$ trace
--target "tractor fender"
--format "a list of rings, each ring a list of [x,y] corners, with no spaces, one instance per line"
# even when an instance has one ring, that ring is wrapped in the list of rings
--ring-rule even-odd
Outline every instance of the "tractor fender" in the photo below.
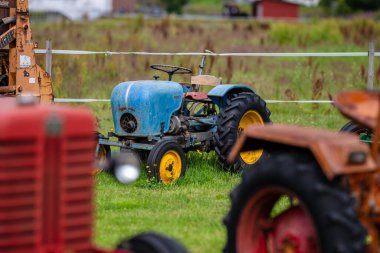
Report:
[[[215,87],[208,93],[208,96],[217,106],[218,104],[219,108],[223,108],[225,105],[229,94],[237,94],[243,92],[250,92],[255,93],[253,89],[246,85],[224,84],[226,85],[219,85]]]
[[[376,169],[376,164],[371,155],[370,148],[367,144],[361,142],[359,138],[354,134],[333,132],[326,130],[286,125],[275,124],[273,125],[253,125],[245,129],[244,132],[238,140],[231,152],[228,161],[233,162],[241,151],[264,149],[268,151],[282,149],[287,149],[290,147],[310,150],[321,167],[324,173],[329,180],[333,180],[337,176],[359,173],[374,172]]]

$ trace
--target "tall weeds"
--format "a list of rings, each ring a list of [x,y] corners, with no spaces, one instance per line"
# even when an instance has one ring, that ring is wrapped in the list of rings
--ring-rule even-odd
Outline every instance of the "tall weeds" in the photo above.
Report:
[[[305,23],[294,23],[278,22],[264,23],[249,21],[230,21],[226,22],[212,21],[179,21],[172,17],[155,20],[145,19],[140,16],[135,18],[104,19],[93,23],[85,22],[81,23],[65,22],[49,24],[33,24],[34,37],[42,46],[47,38],[53,38],[53,49],[66,49],[104,51],[108,50],[117,51],[184,52],[202,52],[205,48],[217,53],[228,52],[343,51],[367,51],[367,40],[374,36],[379,37],[380,24],[366,19],[316,21]],[[222,83],[235,83],[251,85],[258,94],[268,99],[328,99],[328,94],[345,88],[362,87],[366,85],[368,60],[364,58],[273,58],[253,57],[234,58],[207,57],[205,73],[224,78]],[[149,79],[158,74],[149,68],[151,64],[158,63],[183,66],[196,70],[202,57],[134,56],[117,56],[107,57],[103,55],[89,56],[69,56],[53,55],[53,79],[55,95],[59,97],[84,97],[109,98],[114,86],[122,81]],[[380,83],[380,65],[376,61],[376,82]],[[176,81],[189,82],[189,76],[176,76]],[[37,62],[44,63],[44,58],[40,55]],[[165,74],[161,74],[160,80],[168,78]],[[375,47],[380,48],[380,43]]]

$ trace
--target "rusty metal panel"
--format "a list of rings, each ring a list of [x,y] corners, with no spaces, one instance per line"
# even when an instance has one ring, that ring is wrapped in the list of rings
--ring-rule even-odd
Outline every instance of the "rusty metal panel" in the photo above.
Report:
[[[331,180],[340,175],[339,182],[343,188],[350,192],[351,196],[356,200],[356,212],[362,224],[368,231],[372,239],[366,251],[373,253],[378,252],[379,234],[378,227],[380,223],[380,171],[376,163],[379,157],[377,141],[380,134],[379,126],[380,122],[379,116],[380,96],[380,92],[357,91],[353,92],[344,92],[335,97],[336,105],[343,114],[364,126],[375,129],[375,133],[372,146],[372,157],[370,146],[361,142],[359,138],[353,134],[331,132],[324,130],[282,125],[266,125],[268,126],[254,125],[246,128],[242,135],[238,140],[229,157],[229,161],[232,163],[241,151],[252,150],[266,148],[273,149],[294,147],[311,151],[327,178]]]
[[[16,0],[0,0],[0,19],[11,16],[10,15],[10,8],[15,8],[16,6]],[[5,30],[3,29],[1,29],[1,30]],[[6,30],[6,27],[5,29]]]
[[[52,84],[50,76],[47,72],[37,65],[34,52],[36,45],[32,38],[32,32],[30,27],[30,23],[28,9],[28,0],[18,1],[13,0],[7,1],[0,0],[6,7],[8,1],[8,4],[11,8],[0,8],[0,15],[9,16],[16,16],[16,26],[5,26],[2,35],[0,38],[0,48],[2,48],[9,44],[8,55],[4,55],[3,58],[8,64],[7,71],[9,78],[8,87],[0,89],[0,94],[8,94],[14,91],[14,95],[18,95],[28,93],[40,98],[42,103],[51,103],[53,100]],[[12,43],[15,39],[18,43]],[[17,2],[17,9],[15,8]]]
[[[16,7],[18,12],[28,12],[29,4],[28,0],[24,0],[22,1],[16,1]]]
[[[9,16],[9,9],[8,7],[4,7],[0,6],[0,17],[1,19]],[[1,5],[1,1],[0,3]]]
[[[53,100],[52,87],[50,75],[38,65],[37,66],[34,51],[36,45],[32,38],[32,34],[29,17],[28,13],[22,13],[18,12],[16,27],[27,27],[28,29],[19,29],[16,31],[23,31],[16,33],[16,67],[17,65],[16,74],[17,85],[16,90],[16,95],[28,93],[40,98],[42,103],[51,103]],[[19,11],[27,10],[27,0],[25,0],[22,5],[19,1]]]
[[[8,1],[9,3],[9,8],[16,8],[16,0],[10,0]]]
[[[296,126],[278,125],[253,125],[247,128],[234,147],[229,156],[229,161],[233,162],[241,150],[261,149],[263,143],[272,143],[275,145],[283,145],[307,149],[311,150],[328,178],[332,180],[335,176],[347,174],[369,172],[374,172],[376,169],[376,164],[370,154],[370,149],[368,145],[361,142],[357,136],[353,134],[332,132],[327,130],[308,128]],[[360,152],[366,155],[366,159],[365,163],[355,165],[348,163],[349,156],[352,152]]]
[[[361,142],[357,136],[353,136],[356,138],[350,140],[348,139],[344,139],[340,142],[330,141],[326,139],[311,144],[310,148],[314,155],[316,159],[324,171],[326,175],[330,180],[337,176],[341,175],[361,173],[368,172],[374,172],[376,169],[376,163],[372,158],[370,154],[370,149],[368,145]],[[349,163],[349,157],[353,152],[358,153],[366,154],[366,159],[364,163],[359,164],[355,164]],[[337,135],[341,135],[338,132]]]
[[[344,92],[339,94],[334,98],[335,104],[342,114],[348,117],[357,123],[373,130],[376,128],[377,122],[377,117],[379,113],[379,103],[380,93],[372,91],[352,91],[348,92]]]

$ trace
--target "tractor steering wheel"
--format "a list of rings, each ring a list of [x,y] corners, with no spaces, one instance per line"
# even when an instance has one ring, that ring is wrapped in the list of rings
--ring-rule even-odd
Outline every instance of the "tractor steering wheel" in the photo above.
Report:
[[[171,81],[174,74],[191,74],[193,73],[191,69],[181,67],[177,66],[166,65],[158,64],[154,64],[150,66],[152,69],[167,73],[169,76],[169,81]]]

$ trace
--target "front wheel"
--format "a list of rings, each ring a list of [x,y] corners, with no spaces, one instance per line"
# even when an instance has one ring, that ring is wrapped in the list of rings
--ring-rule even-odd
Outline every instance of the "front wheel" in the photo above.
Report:
[[[147,172],[148,178],[152,180],[154,179],[162,182],[167,185],[172,183],[185,175],[186,167],[185,155],[183,150],[179,144],[173,141],[168,140],[164,140],[157,143],[153,148],[149,154],[147,162]]]
[[[225,219],[225,224],[227,228],[228,238],[224,253],[242,253],[295,252],[324,253],[365,253],[365,240],[367,233],[359,221],[355,207],[355,199],[348,192],[343,190],[337,181],[332,182],[328,181],[318,164],[309,152],[294,152],[293,151],[271,153],[271,158],[266,161],[265,166],[259,164],[254,170],[245,170],[242,182],[231,194],[232,207],[228,215]]]
[[[165,236],[159,234],[153,233],[145,233],[136,236],[130,239],[122,241],[117,247],[117,249],[125,250],[129,250],[135,253],[186,253],[187,251],[183,246],[174,240]]]
[[[105,145],[101,144],[98,143],[96,147],[95,157],[97,166],[96,167],[96,172],[102,171],[105,170],[107,171],[107,165],[110,163],[111,159],[111,150],[110,146]],[[99,133],[97,133],[98,140],[105,137]]]
[[[232,98],[228,99],[226,107],[221,109],[217,122],[217,131],[214,136],[215,146],[215,150],[218,156],[220,165],[226,170],[231,171],[238,171],[238,170],[251,167],[258,162],[261,157],[263,156],[264,152],[263,150],[241,152],[233,165],[231,165],[227,162],[227,158],[234,144],[246,127],[253,124],[258,124],[262,125],[271,122],[270,117],[270,111],[267,109],[265,101],[256,94],[251,92],[242,92],[244,93],[235,94]]]

